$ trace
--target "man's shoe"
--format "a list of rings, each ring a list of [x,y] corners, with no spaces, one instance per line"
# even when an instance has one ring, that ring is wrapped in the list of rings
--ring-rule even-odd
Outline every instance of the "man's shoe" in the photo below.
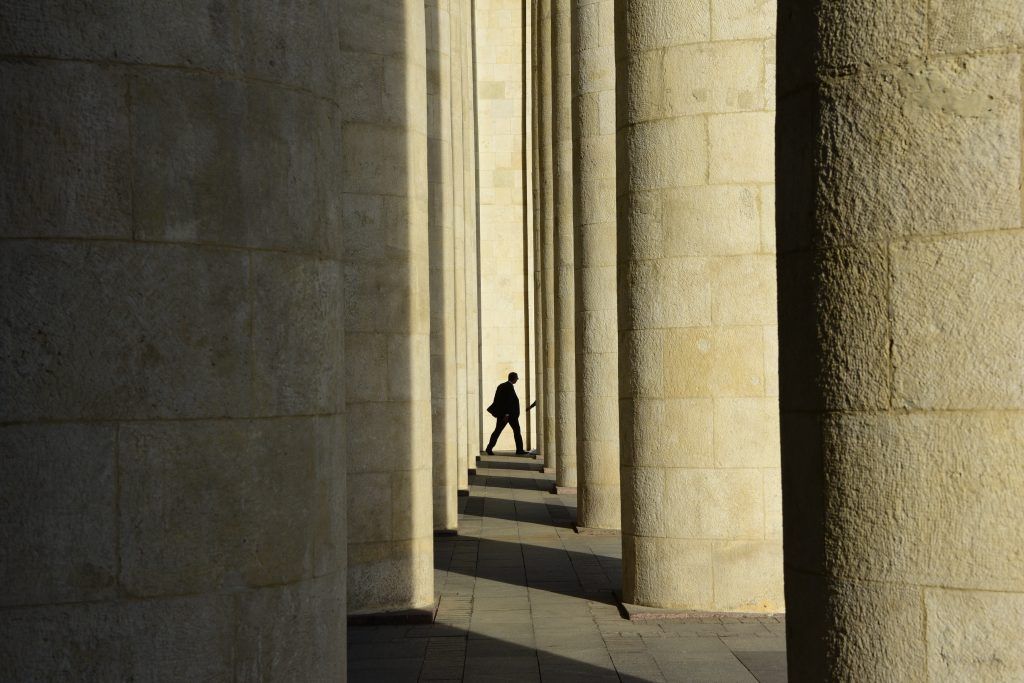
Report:
[[[517,455],[524,455],[529,454],[528,451],[522,450],[518,450],[514,453]]]
[[[486,449],[485,453],[488,455],[494,455],[493,450],[491,449]]]

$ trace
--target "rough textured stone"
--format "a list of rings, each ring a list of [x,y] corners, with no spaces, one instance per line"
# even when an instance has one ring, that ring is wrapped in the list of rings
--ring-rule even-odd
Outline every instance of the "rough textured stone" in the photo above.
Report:
[[[1024,506],[1020,498],[1024,394],[1019,296],[1021,281],[1021,9],[1012,2],[800,2],[780,14],[780,36],[807,36],[804,51],[780,48],[780,155],[788,172],[780,175],[778,242],[788,252],[779,261],[780,357],[787,597],[802,602],[787,622],[791,670],[802,679],[1011,680],[1021,675],[1019,604],[1024,585],[1020,559]],[[796,125],[810,145],[786,134]]]

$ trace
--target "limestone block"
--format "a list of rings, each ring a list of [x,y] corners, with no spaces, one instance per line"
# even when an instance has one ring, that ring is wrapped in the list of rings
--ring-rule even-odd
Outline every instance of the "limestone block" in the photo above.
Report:
[[[1019,292],[1024,291],[1024,241],[1018,233],[946,239],[928,242],[905,242],[892,247],[892,355],[894,400],[907,407],[940,409],[947,408],[1024,408],[1024,381],[1019,371],[1024,345],[1018,314],[1020,310]]]
[[[710,263],[712,320],[717,324],[728,325],[772,325],[777,321],[776,302],[776,282],[775,257],[769,254],[752,254],[712,259]]]
[[[347,499],[345,433],[345,420],[343,415],[317,418],[316,434],[317,438],[315,472],[318,486],[317,517],[314,532],[314,573],[317,577],[339,572],[345,567],[347,536]]]
[[[765,538],[775,541],[781,541],[783,537],[783,509],[781,472],[777,459],[771,466],[762,470],[764,487],[765,517]],[[781,559],[776,566],[776,572],[781,571],[782,564]],[[775,576],[781,576],[777,572]],[[777,436],[776,442],[780,441]]]
[[[715,463],[716,467],[779,468],[779,454],[773,445],[779,442],[778,400],[774,397],[761,398],[718,398],[714,400],[714,445]]]
[[[666,395],[674,397],[743,397],[762,396],[764,392],[763,335],[761,328],[720,326],[713,328],[678,328],[665,331],[664,364]]]
[[[829,408],[882,409],[889,405],[891,393],[891,326],[888,302],[890,255],[883,245],[868,245],[861,249],[837,249],[822,253],[819,277],[823,294],[820,300],[820,315],[828,323],[822,327],[826,351],[821,354],[821,384],[825,387]],[[849,367],[858,367],[856,382],[849,381],[847,374]],[[846,301],[855,301],[855,306],[840,305]],[[790,316],[785,324],[792,324],[795,320]]]
[[[346,670],[346,654],[344,640],[346,617],[345,607],[346,593],[343,571],[332,575],[290,586],[271,587],[242,594],[238,600],[238,629],[235,662],[235,679],[262,680],[342,680]],[[289,619],[276,619],[275,614],[287,614]]]
[[[210,7],[206,2],[188,2],[172,7],[158,0],[143,0],[127,6],[117,0],[105,0],[87,5],[69,5],[58,2],[42,2],[19,6],[15,17],[14,8],[5,8],[5,19],[0,27],[0,41],[13,54],[40,57],[55,57],[71,60],[112,61],[169,65],[233,73],[239,72],[242,47],[239,12],[237,7]]]
[[[668,470],[657,468],[637,467],[630,463],[620,471],[624,483],[622,504],[624,512],[623,523],[623,535],[635,538],[647,536],[656,537],[664,537],[666,527],[669,521],[664,513],[666,501],[666,481]]]
[[[1019,594],[1007,594],[991,592],[967,592],[938,589],[925,589],[924,594],[929,647],[927,665],[929,674],[937,680],[1005,681],[1024,676],[1024,657],[1019,646],[1016,625],[1024,624],[1024,598]]]
[[[822,113],[823,124],[834,141],[830,147],[830,181],[822,205],[823,239],[832,244],[887,239],[903,235],[932,235],[1019,227],[1023,216],[1017,190],[1021,181],[1020,132],[1021,85],[1018,79],[1005,79],[1005,73],[1020,73],[1019,55],[991,55],[972,59],[946,58],[911,62],[904,67],[857,74],[828,82]],[[870,170],[858,165],[870,158]]]
[[[4,481],[0,504],[0,542],[4,549],[5,560],[0,565],[0,604],[5,606],[92,601],[114,598],[116,591],[118,558],[115,510],[115,427],[108,425],[59,424],[7,426],[0,429],[0,481]]]
[[[828,0],[822,3],[818,25],[831,27],[845,24],[848,28],[842,31],[828,30],[819,32],[817,54],[821,64],[826,67],[838,67],[854,63],[882,63],[896,61],[910,55],[923,55],[927,49],[929,4],[927,0],[913,0],[907,3],[896,0],[884,0],[880,2],[873,0]]]
[[[775,180],[774,138],[775,112],[750,112],[742,113],[715,115],[708,118],[708,134],[710,161],[709,179],[711,183],[771,183]]]
[[[347,476],[349,492],[347,514],[348,522],[349,562],[354,562],[351,548],[352,544],[372,543],[378,541],[390,539],[392,526],[391,515],[396,506],[392,498],[391,475],[388,471],[358,473],[350,471]],[[370,491],[374,495],[365,495]]]
[[[315,479],[316,426],[315,417],[273,420],[194,422],[132,423],[119,427],[121,586],[133,596],[148,596],[289,583],[312,575],[313,535],[317,487]],[[250,501],[286,500],[288,505],[276,506],[251,504]]]
[[[432,472],[428,462],[426,467],[420,467],[416,469],[393,471],[390,479],[391,493],[390,500],[392,505],[390,539],[417,541],[431,538],[433,528],[431,510],[431,498],[422,493],[431,489]],[[377,499],[378,506],[381,501]]]
[[[0,675],[6,680],[43,680],[57,676],[69,679],[117,680],[173,678],[179,680],[233,679],[238,619],[236,595],[221,594],[122,602],[76,603],[5,610],[0,617]]]
[[[0,367],[6,380],[0,389],[0,402],[7,420],[236,416],[250,413],[252,398],[249,382],[252,370],[249,332],[252,320],[248,302],[249,257],[239,251],[197,247],[118,243],[11,242],[0,252],[0,280],[18,283],[18,287],[0,288],[0,315],[6,322],[7,333],[0,337]]]
[[[703,42],[710,39],[710,4],[705,0],[649,0],[630,3],[626,25],[626,38],[632,51],[642,52],[673,45]]]
[[[666,395],[666,390],[670,390],[667,374],[664,370],[666,355],[666,338],[668,331],[660,329],[641,330],[621,329],[619,355],[620,360],[619,377],[620,392],[623,396],[638,398],[643,397],[660,398]]]
[[[368,605],[375,612],[391,610],[418,609],[429,608],[433,603],[433,567],[432,536],[417,540],[382,543],[349,543],[348,581],[348,601],[350,613],[359,613],[362,605]]]
[[[244,48],[238,52],[245,73],[251,78],[290,84],[331,95],[337,93],[338,77],[342,63],[339,53],[324,47],[338,45],[340,27],[345,21],[345,6],[329,0],[318,0],[306,3],[281,3],[274,0],[250,0],[238,6],[240,38]]]
[[[1020,592],[1024,587],[1024,568],[1019,561],[1019,549],[1024,546],[1024,507],[1019,500],[1016,480],[1006,474],[1019,470],[1018,455],[1024,445],[1024,429],[1011,413],[914,413],[906,415],[838,415],[829,420],[826,437],[829,447],[824,464],[830,478],[825,507],[830,522],[825,541],[831,565],[844,576],[868,580]]]
[[[634,581],[624,580],[624,585],[628,587],[625,601],[648,606],[668,608],[686,604],[693,609],[713,609],[716,603],[714,596],[715,574],[711,559],[713,555],[713,541],[632,536],[633,553],[631,557],[624,551],[624,565],[631,568],[635,575]]]
[[[0,66],[0,76],[7,85],[5,96],[0,99],[0,118],[8,123],[0,133],[0,162],[5,168],[18,169],[0,184],[0,236],[126,237],[131,234],[132,220],[130,166],[130,118],[124,106],[124,82],[115,71],[87,64],[40,65],[8,62]],[[5,35],[0,41],[13,48],[15,36]],[[8,23],[0,20],[0,35],[7,33]]]
[[[963,0],[939,0],[930,7],[929,41],[935,50],[943,52],[960,52],[981,49],[993,49],[1019,47],[1024,39],[1024,8],[1018,4],[1001,2],[997,0],[983,0],[979,2],[967,2]]]
[[[310,257],[256,252],[251,258],[253,285],[253,389],[256,414],[269,415],[337,413],[344,410],[343,390],[344,365],[342,266],[339,262],[318,260]]]
[[[754,186],[709,185],[696,187],[681,188],[677,191],[664,193],[662,219],[665,225],[662,248],[666,255],[677,256],[748,254],[760,251],[761,229],[760,193]]]
[[[346,398],[349,405],[356,403],[372,403],[386,401],[388,394],[389,368],[388,359],[388,335],[373,333],[345,333],[346,349]]]
[[[928,648],[924,639],[926,632],[923,595],[920,588],[901,584],[847,581],[840,579],[830,579],[826,598],[831,617],[840,627],[837,631],[825,633],[825,649],[830,675],[851,680],[878,680],[891,678],[895,672],[925,672]]]
[[[731,611],[761,613],[766,612],[770,613],[784,611],[785,604],[782,592],[782,546],[776,541],[719,541],[714,547],[715,564],[714,569],[714,594],[715,604]]]
[[[775,37],[777,4],[760,0],[714,0],[711,27],[711,36],[713,40],[767,39]]]
[[[660,512],[665,516],[665,535],[672,538],[689,539],[762,539],[764,531],[763,485],[761,471],[752,469],[680,469],[665,469],[664,505]]]
[[[636,399],[632,400],[632,441],[636,450],[632,462],[636,466],[684,468],[712,467],[714,460],[715,449],[714,438],[714,407],[711,399],[669,399]]]
[[[703,113],[722,113],[726,112],[760,110],[765,107],[765,89],[762,75],[764,54],[762,43],[755,41],[740,42],[706,43],[667,48],[663,51],[662,66],[667,87],[663,97],[663,116],[682,116]],[[677,79],[674,74],[687,73],[686,79]]]
[[[416,161],[412,155],[414,151],[408,142],[404,131],[397,130],[391,126],[351,122],[344,125],[343,146],[346,151],[344,159],[345,191],[350,193],[384,195],[403,194],[411,191],[412,187],[406,180],[408,170]],[[405,180],[406,186],[395,186]]]
[[[639,329],[651,329],[686,326],[706,325],[712,322],[712,299],[707,260],[699,258],[680,258],[649,261],[632,261],[626,266],[623,281],[620,285],[628,289],[631,303],[630,325]],[[657,296],[663,292],[685,292],[687,296]]]
[[[317,252],[329,202],[337,200],[322,185],[333,181],[319,169],[317,132],[320,103],[310,96],[299,96],[276,87],[225,83],[203,75],[159,72],[130,80],[133,105],[132,135],[134,149],[146,149],[147,155],[136,155],[133,167],[135,232],[149,240],[192,241]],[[224,141],[237,138],[238,144],[226,151]],[[267,193],[273,188],[287,188],[286,192]]]
[[[708,163],[706,149],[708,137],[703,119],[696,116],[665,121],[656,121],[634,125],[626,141],[628,157],[636,160],[636,167],[629,177],[630,188],[634,190],[644,190],[693,186],[702,184],[707,176]],[[730,132],[732,128],[722,131],[723,135],[740,135],[747,131]],[[744,158],[744,163],[749,164],[749,156]],[[724,174],[722,180],[730,180]]]

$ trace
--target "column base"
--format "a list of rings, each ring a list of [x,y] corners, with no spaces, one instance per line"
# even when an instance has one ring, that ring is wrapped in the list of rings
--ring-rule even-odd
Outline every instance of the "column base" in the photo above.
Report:
[[[373,613],[351,614],[347,615],[347,622],[349,626],[388,625],[399,625],[430,624],[434,622],[435,609],[415,609]]]
[[[573,487],[559,486],[555,485],[557,486],[553,486],[550,492],[555,495],[570,494],[577,494],[577,487]]]
[[[469,475],[471,476],[475,476],[477,473],[477,469],[475,468],[470,468],[468,471]]]
[[[433,532],[434,537],[450,537],[458,535],[458,529],[435,529]]]
[[[458,498],[459,497],[467,497],[471,494],[470,493],[469,489],[459,489],[457,493]]]
[[[620,535],[621,530],[615,529],[609,529],[589,527],[582,527],[574,524],[573,527],[577,534],[589,536],[615,536]]]
[[[625,618],[632,622],[649,622],[670,621],[677,622],[710,623],[727,621],[741,623],[767,621],[782,621],[785,617],[785,613],[755,613],[733,612],[719,612],[665,608],[655,608],[632,604],[623,602],[619,591],[613,591],[616,600]]]

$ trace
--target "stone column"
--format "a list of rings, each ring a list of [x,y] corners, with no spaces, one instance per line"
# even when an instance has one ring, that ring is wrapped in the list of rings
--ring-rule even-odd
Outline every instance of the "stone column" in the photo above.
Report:
[[[533,307],[534,353],[536,385],[533,390],[534,398],[539,402],[532,419],[535,431],[532,444],[534,449],[543,454],[544,433],[543,405],[545,401],[544,323],[542,246],[543,216],[541,204],[540,147],[540,93],[539,72],[540,0],[531,0],[530,43],[531,107],[530,113],[531,133],[530,155],[531,170],[533,253]]]
[[[901,3],[892,0],[870,4],[794,2],[780,18],[779,223],[783,455],[790,674],[802,680],[1019,680],[1024,674],[1021,630],[1024,625],[1024,382],[1024,238],[1021,208],[1021,52],[1024,45],[1024,7],[1020,3],[964,2]]]
[[[616,289],[616,201],[614,0],[574,0],[573,86],[575,259],[578,480],[577,526],[586,529],[620,529],[621,522],[619,482],[618,355]]]
[[[452,153],[451,58],[449,0],[425,0],[427,66],[428,195],[430,298],[430,379],[432,414],[433,490],[433,524],[436,532],[451,532],[458,528],[458,513],[456,502],[458,481],[456,351],[454,199]]]
[[[423,0],[368,4],[357,0],[344,0],[341,43],[346,63],[343,106],[345,156],[346,304],[347,383],[348,491],[348,585],[349,613],[357,615],[430,608],[433,602],[429,256],[427,206],[427,124],[425,19]]]
[[[466,246],[466,219],[468,212],[466,204],[464,132],[465,128],[465,77],[463,65],[465,57],[464,31],[465,0],[449,0],[451,58],[450,62],[452,90],[451,96],[452,165],[454,192],[455,309],[457,434],[457,486],[459,495],[468,495],[469,441],[468,363],[467,330],[468,319],[467,312],[466,260],[469,255]]]
[[[783,609],[773,204],[774,91],[773,86],[775,4],[713,0],[676,16],[666,16],[664,0],[627,0],[617,4],[619,122],[619,286],[621,429],[623,495],[624,591],[626,602],[672,609],[775,613]]]
[[[467,370],[469,434],[469,470],[475,473],[476,459],[483,447],[485,437],[481,431],[481,416],[483,408],[481,400],[480,349],[479,242],[477,164],[477,125],[475,54],[475,0],[464,0],[463,22],[465,51],[463,63],[464,75],[464,115],[466,123],[464,130],[465,178],[466,226],[467,354]]]
[[[557,490],[574,491],[577,483],[576,470],[575,308],[572,159],[572,90],[571,67],[572,0],[553,0],[551,20],[552,42],[552,96],[554,255],[554,350],[556,439],[558,444],[556,482]]]
[[[544,383],[541,406],[543,412],[542,449],[545,472],[556,472],[557,461],[555,361],[554,226],[554,208],[552,114],[552,79],[551,0],[540,0],[539,13],[538,67],[539,99],[538,142],[540,151],[539,166],[541,195],[540,199],[542,220],[540,245],[542,275],[541,279],[542,293],[541,305],[543,318],[543,377]]]
[[[312,2],[285,12],[274,1],[239,4],[211,21],[204,3],[165,4],[102,0],[85,5],[22,3],[0,7],[0,188],[0,548],[0,676],[6,680],[339,680],[345,676],[345,491],[340,159],[338,26],[344,15],[330,2]]]

